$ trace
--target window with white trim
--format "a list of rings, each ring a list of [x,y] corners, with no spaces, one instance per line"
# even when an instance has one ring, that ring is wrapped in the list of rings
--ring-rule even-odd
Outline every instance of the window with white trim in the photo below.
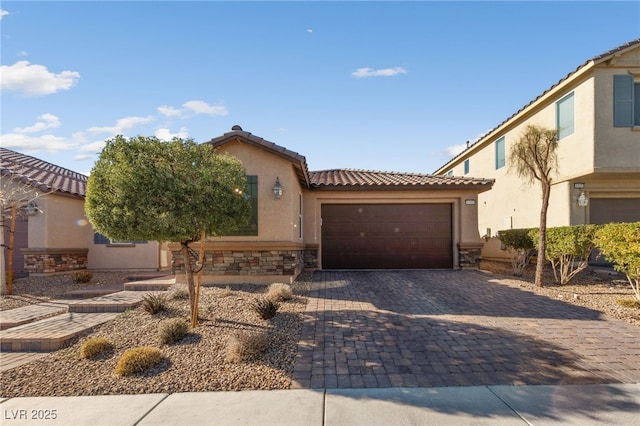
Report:
[[[506,162],[505,157],[505,138],[504,136],[495,141],[495,166],[496,170],[501,168],[505,166]]]

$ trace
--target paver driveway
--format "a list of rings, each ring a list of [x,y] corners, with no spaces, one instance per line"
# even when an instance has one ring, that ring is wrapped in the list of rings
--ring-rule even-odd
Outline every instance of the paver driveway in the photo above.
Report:
[[[478,271],[326,271],[316,272],[307,307],[293,376],[295,388],[338,388],[534,384],[640,383],[640,327],[603,316],[598,312],[545,297],[509,284],[496,276]]]

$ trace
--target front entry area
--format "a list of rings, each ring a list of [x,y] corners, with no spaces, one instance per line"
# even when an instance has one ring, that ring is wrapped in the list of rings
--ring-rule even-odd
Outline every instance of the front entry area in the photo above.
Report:
[[[321,210],[322,215],[321,252],[323,269],[418,269],[453,268],[452,204],[323,204]]]

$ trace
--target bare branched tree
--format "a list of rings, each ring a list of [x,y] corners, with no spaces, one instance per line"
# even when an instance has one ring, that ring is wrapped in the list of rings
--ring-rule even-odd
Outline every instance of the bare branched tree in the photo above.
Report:
[[[542,204],[540,212],[538,251],[535,278],[535,285],[543,287],[542,279],[545,261],[546,243],[547,214],[553,175],[557,173],[558,168],[557,153],[557,130],[549,129],[534,125],[528,125],[519,140],[511,147],[509,160],[511,170],[530,184],[536,181],[540,182],[542,193]]]
[[[26,214],[24,209],[38,198],[44,196],[50,192],[46,187],[26,178],[23,170],[18,166],[10,164],[3,164],[0,177],[0,247],[2,247],[2,254],[0,257],[0,294],[5,295],[10,295],[13,291],[13,259],[15,224],[19,215]],[[9,241],[5,241],[5,235],[7,223],[9,221]],[[7,254],[8,265],[5,265],[5,251]]]

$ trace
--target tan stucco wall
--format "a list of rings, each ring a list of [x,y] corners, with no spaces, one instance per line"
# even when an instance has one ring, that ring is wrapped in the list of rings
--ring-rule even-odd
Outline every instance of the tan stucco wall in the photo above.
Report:
[[[597,142],[595,146],[595,160],[594,167],[597,172],[640,172],[640,127],[613,127],[613,75],[634,72],[636,76],[635,81],[640,83],[640,48],[615,60],[612,65],[599,67],[595,73],[595,94],[598,101],[595,108],[596,125],[595,137]]]
[[[298,219],[299,197],[303,192],[290,160],[271,153],[247,143],[236,141],[232,141],[217,150],[220,154],[227,153],[234,156],[240,160],[245,168],[247,175],[258,175],[258,236],[224,237],[214,238],[210,240],[231,241],[262,241],[285,242],[301,242],[298,231]],[[273,188],[277,177],[284,190],[283,195],[280,199],[275,199],[273,195]]]
[[[513,173],[509,173],[509,151],[528,123],[556,129],[556,102],[570,93],[574,92],[574,133],[558,141],[558,153],[559,173],[554,178],[547,220],[550,227],[588,223],[588,208],[577,206],[577,199],[581,191],[573,186],[576,182],[584,183],[584,189],[589,197],[604,198],[640,198],[640,128],[613,128],[613,75],[635,72],[640,81],[640,49],[631,52],[618,57],[615,61],[588,67],[543,95],[515,118],[500,126],[489,137],[454,160],[441,173],[452,169],[456,176],[464,176],[464,160],[470,158],[469,176],[497,179],[491,191],[479,194],[479,232],[483,236],[490,227],[492,236],[500,229],[538,227],[540,218],[541,196],[539,181],[528,185]],[[506,167],[495,170],[495,141],[505,135]],[[490,240],[483,249],[483,256],[490,257],[500,254],[499,245]]]
[[[60,195],[49,194],[36,200],[38,207],[43,211],[29,218],[29,248],[88,248],[88,235],[93,233],[84,213],[84,200]]]
[[[92,270],[158,270],[163,257],[165,258],[164,263],[168,263],[167,254],[160,251],[160,246],[158,242],[151,241],[145,244],[117,244],[113,245],[103,244],[93,244],[93,234],[91,234],[91,241],[89,245],[88,264],[88,268]],[[164,265],[165,268],[170,265]]]

